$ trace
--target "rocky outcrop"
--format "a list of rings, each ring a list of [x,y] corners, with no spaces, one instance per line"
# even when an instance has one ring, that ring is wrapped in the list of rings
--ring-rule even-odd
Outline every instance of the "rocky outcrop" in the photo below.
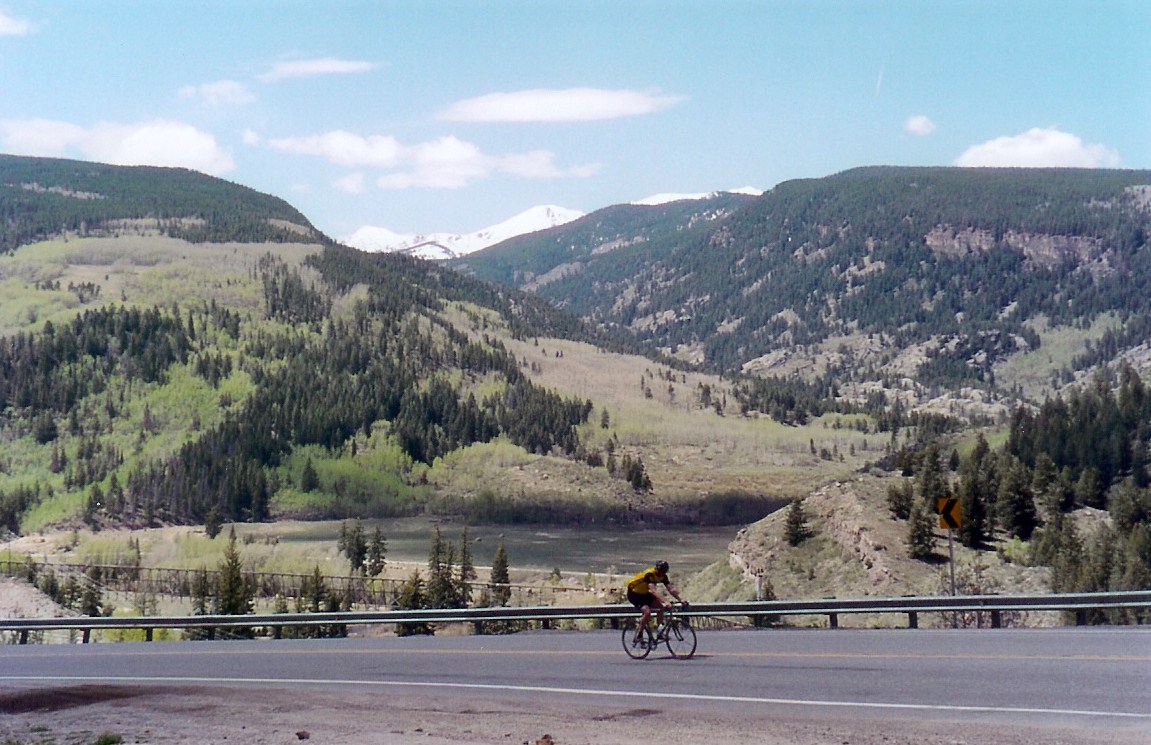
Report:
[[[1101,240],[1085,236],[1060,235],[1007,231],[999,241],[991,230],[974,228],[959,228],[949,225],[938,225],[923,238],[927,246],[940,255],[959,258],[988,251],[998,243],[1021,252],[1033,268],[1051,268],[1068,261],[1080,266],[1098,260],[1104,252]]]

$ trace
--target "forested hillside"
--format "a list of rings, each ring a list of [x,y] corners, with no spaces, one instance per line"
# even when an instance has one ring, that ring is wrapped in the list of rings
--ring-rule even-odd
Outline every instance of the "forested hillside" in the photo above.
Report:
[[[126,167],[60,159],[19,157],[0,154],[0,253],[10,252],[19,246],[68,232],[82,236],[105,235],[151,228],[166,235],[196,242],[210,241],[281,242],[320,238],[307,219],[283,200],[241,186],[184,169],[151,167]]]
[[[576,427],[586,422],[593,403],[557,394],[533,384],[497,336],[583,339],[611,346],[609,338],[534,296],[484,283],[432,264],[393,255],[370,255],[337,245],[311,229],[304,218],[280,200],[189,171],[125,168],[38,159],[5,158],[0,202],[11,261],[0,267],[6,295],[25,298],[3,325],[22,329],[0,339],[0,432],[6,444],[0,463],[0,525],[10,530],[82,519],[91,525],[148,525],[226,520],[265,520],[277,513],[317,517],[401,515],[421,511],[432,497],[419,471],[454,450],[498,439],[529,452],[571,459],[585,456]],[[147,300],[170,297],[181,281],[179,271],[150,272],[151,265],[183,262],[163,253],[195,246],[208,253],[209,271],[189,303]],[[114,254],[119,268],[94,276],[85,262],[107,265]],[[227,261],[212,261],[210,245],[226,241]],[[81,285],[61,278],[95,276]],[[53,308],[51,318],[27,309]],[[114,281],[119,297],[102,289]]]
[[[681,215],[661,216],[665,229],[634,225],[632,208],[608,208],[565,226],[489,248],[464,259],[459,266],[475,275],[529,288],[592,321],[633,334],[646,345],[725,370],[768,369],[783,356],[825,354],[834,379],[881,379],[904,350],[918,346],[923,357],[911,371],[919,383],[949,386],[989,383],[996,363],[1016,352],[1036,349],[1043,327],[1089,325],[1103,314],[1116,313],[1125,321],[1118,346],[1146,337],[1150,308],[1146,293],[1132,291],[1151,283],[1151,263],[1146,260],[1151,172],[1069,169],[874,168],[861,168],[825,178],[786,182],[728,214],[686,227]],[[531,255],[530,271],[511,275],[505,267]]]

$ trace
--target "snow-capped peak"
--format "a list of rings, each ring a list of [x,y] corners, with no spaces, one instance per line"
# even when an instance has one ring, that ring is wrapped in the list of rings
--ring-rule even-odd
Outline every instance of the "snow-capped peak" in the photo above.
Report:
[[[498,224],[466,234],[437,233],[423,234],[398,234],[386,228],[371,226],[362,227],[341,242],[352,247],[371,252],[399,252],[426,259],[443,260],[460,257],[514,237],[561,225],[584,216],[582,212],[552,205],[533,207]]]
[[[633,205],[650,206],[656,206],[677,201],[709,199],[724,193],[729,193],[759,196],[763,194],[763,190],[748,186],[739,188],[701,193],[667,193],[657,194],[632,202]]]

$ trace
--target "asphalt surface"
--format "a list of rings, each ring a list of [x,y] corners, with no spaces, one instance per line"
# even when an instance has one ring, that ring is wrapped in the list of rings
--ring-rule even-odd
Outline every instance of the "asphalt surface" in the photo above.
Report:
[[[334,640],[251,641],[8,646],[0,649],[0,690],[32,691],[65,685],[185,686],[189,685],[282,686],[331,691],[372,690],[435,695],[464,701],[498,694],[532,707],[535,702],[586,704],[598,700],[633,701],[636,707],[669,705],[736,717],[751,711],[827,721],[861,716],[899,721],[947,719],[962,722],[1051,725],[1146,733],[1151,742],[1151,627],[1020,630],[776,630],[700,632],[698,654],[689,661],[676,660],[660,649],[643,661],[630,660],[622,651],[618,632],[533,632],[502,636],[375,637]]]

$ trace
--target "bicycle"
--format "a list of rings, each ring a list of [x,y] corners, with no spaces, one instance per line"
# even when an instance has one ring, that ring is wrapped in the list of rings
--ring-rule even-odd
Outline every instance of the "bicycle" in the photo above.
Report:
[[[630,618],[624,623],[622,633],[622,644],[626,653],[633,659],[645,659],[653,649],[664,643],[671,655],[678,659],[689,659],[694,655],[697,644],[696,633],[687,620],[676,616],[672,607],[668,607],[663,612],[663,621],[653,630],[650,623],[640,632],[638,641],[636,632],[639,621],[635,618]]]

